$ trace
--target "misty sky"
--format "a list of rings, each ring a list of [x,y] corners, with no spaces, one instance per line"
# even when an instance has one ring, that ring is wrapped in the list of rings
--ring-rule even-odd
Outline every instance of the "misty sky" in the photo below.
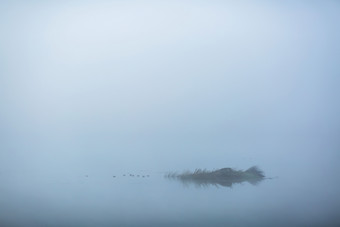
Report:
[[[340,4],[336,1],[276,1],[205,1],[38,1],[9,1],[0,3],[0,173],[35,172],[57,173],[62,172],[81,174],[110,172],[134,169],[156,171],[226,167],[247,168],[256,163],[271,175],[277,175],[284,166],[300,166],[303,173],[313,168],[320,170],[320,177],[326,171],[338,170],[340,125],[339,91],[340,73]]]

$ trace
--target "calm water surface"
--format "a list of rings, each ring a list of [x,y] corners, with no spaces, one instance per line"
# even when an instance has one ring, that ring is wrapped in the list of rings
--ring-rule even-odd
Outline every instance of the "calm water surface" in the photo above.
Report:
[[[150,177],[125,176],[118,174],[114,177],[109,175],[47,176],[32,176],[28,174],[12,175],[10,180],[1,175],[1,181],[7,183],[0,186],[1,211],[0,220],[3,226],[227,226],[320,226],[331,225],[335,226],[340,223],[338,218],[340,203],[337,193],[338,188],[330,180],[314,179],[308,177],[287,175],[265,180],[256,185],[252,185],[248,183],[236,184],[231,187],[213,186],[200,187],[164,178],[162,173],[155,173],[149,172]],[[141,171],[141,175],[146,173]]]

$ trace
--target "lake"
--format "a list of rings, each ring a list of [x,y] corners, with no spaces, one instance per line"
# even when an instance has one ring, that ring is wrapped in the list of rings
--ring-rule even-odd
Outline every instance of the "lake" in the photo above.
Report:
[[[338,214],[340,203],[338,192],[339,188],[334,186],[334,181],[327,179],[288,175],[266,179],[254,186],[248,183],[235,184],[231,187],[208,185],[200,187],[193,184],[184,184],[178,180],[164,178],[162,173],[135,171],[131,177],[128,172],[115,175],[94,175],[50,176],[38,175],[32,176],[28,174],[14,175],[9,179],[2,174],[0,179],[2,183],[0,187],[0,221],[3,226],[337,226],[340,222]]]

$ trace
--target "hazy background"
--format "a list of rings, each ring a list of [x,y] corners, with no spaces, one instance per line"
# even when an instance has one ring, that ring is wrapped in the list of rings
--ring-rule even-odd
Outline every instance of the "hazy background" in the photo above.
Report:
[[[0,4],[0,222],[10,225],[19,225],[31,218],[44,226],[77,223],[99,208],[118,211],[116,219],[104,219],[112,216],[101,213],[85,223],[98,226],[98,220],[107,220],[106,224],[116,224],[123,220],[158,221],[168,223],[176,217],[182,224],[194,225],[192,221],[197,217],[223,221],[219,212],[228,210],[230,216],[236,219],[244,214],[260,213],[257,221],[282,218],[296,223],[339,224],[340,195],[339,168],[340,152],[340,88],[340,4],[336,1],[76,1],[38,1],[6,1]],[[164,172],[200,168],[209,169],[227,167],[245,169],[256,164],[269,176],[278,178],[255,187],[248,185],[240,186],[229,199],[229,207],[219,202],[226,190],[205,190],[193,189],[184,192],[180,184],[164,183],[161,176]],[[133,190],[144,190],[145,194],[127,194],[132,182],[122,182],[113,185],[111,176],[130,172],[148,173],[152,176],[148,184],[141,181]],[[48,209],[62,209],[58,224],[50,216],[39,212]],[[277,216],[268,214],[275,209]],[[88,174],[91,182],[83,179]],[[67,209],[80,212],[72,214]],[[150,187],[154,196],[150,199]]]

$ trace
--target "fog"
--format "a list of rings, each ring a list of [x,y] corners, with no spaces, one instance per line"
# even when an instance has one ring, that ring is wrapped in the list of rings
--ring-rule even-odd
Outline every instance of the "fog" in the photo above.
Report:
[[[0,4],[0,226],[249,226],[339,226],[340,192],[339,172],[340,148],[340,108],[339,104],[340,66],[340,4],[336,1],[190,1],[7,1]],[[228,167],[244,171],[255,164],[262,170],[267,178],[258,184],[240,183],[228,188],[211,185],[199,187],[165,179],[163,174],[200,168],[211,170]]]

